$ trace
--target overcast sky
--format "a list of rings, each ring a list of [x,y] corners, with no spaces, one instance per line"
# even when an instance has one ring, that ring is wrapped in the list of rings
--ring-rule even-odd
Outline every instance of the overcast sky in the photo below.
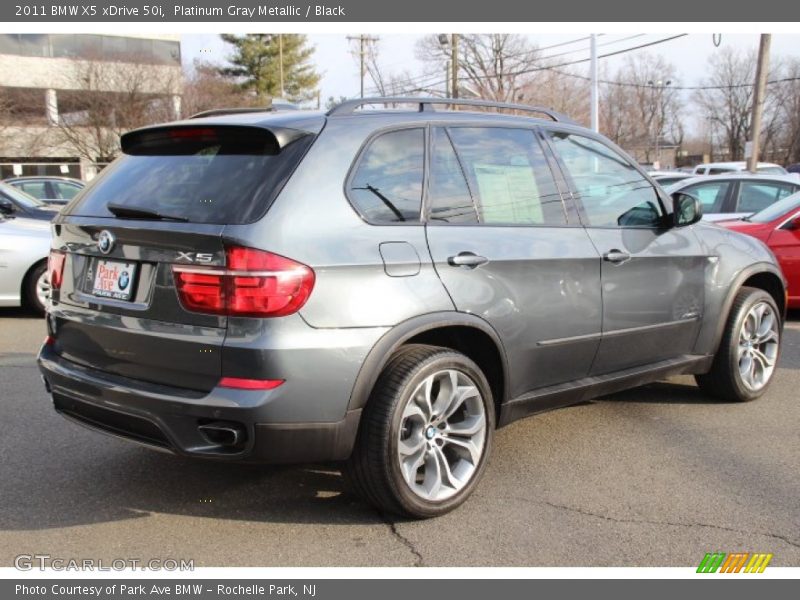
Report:
[[[708,59],[721,48],[728,46],[747,49],[758,47],[759,35],[722,34],[720,47],[715,47],[710,34],[694,34],[633,52],[648,52],[661,54],[676,67],[680,85],[689,86],[698,84],[706,75]],[[341,34],[309,34],[309,41],[316,49],[313,59],[322,75],[321,94],[323,101],[331,96],[357,97],[359,90],[358,63],[349,51],[356,47]],[[380,63],[387,73],[409,71],[414,75],[422,74],[424,68],[415,58],[414,47],[420,35],[391,34],[379,36]],[[218,34],[187,34],[182,36],[183,61],[188,64],[198,57],[221,62],[230,54],[230,47],[219,39]],[[608,34],[598,38],[599,54],[625,49],[670,37],[669,33],[638,35],[632,32],[628,34]],[[565,62],[589,58],[589,41],[583,41],[542,51],[545,56],[557,55],[553,60]],[[800,35],[777,34],[772,37],[772,56],[800,56]],[[536,35],[531,33],[530,40],[541,48],[585,37],[581,34]],[[601,65],[613,72],[621,65],[626,55],[622,55],[601,59]],[[588,74],[588,63],[572,67],[582,74]]]

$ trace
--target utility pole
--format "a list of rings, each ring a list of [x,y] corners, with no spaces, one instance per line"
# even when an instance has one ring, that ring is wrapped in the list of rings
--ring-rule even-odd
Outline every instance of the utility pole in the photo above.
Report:
[[[769,57],[771,42],[771,34],[762,34],[760,40],[754,92],[753,101],[751,123],[751,142],[750,153],[747,159],[747,167],[748,171],[756,173],[759,155],[759,148],[761,124],[766,88],[766,84],[769,67]]]
[[[451,68],[452,82],[451,86],[452,98],[458,98],[458,75],[459,71],[458,60],[458,34],[454,33],[451,36],[451,60],[452,66]]]
[[[591,119],[591,129],[596,132],[599,132],[599,116],[598,63],[596,34],[591,34],[590,43],[591,60],[590,67],[591,91],[591,105],[590,109]]]
[[[375,42],[380,39],[376,36],[372,36],[361,34],[358,36],[347,36],[348,41],[359,41],[360,72],[360,97],[364,99],[364,82],[366,71],[365,67],[366,43]]]

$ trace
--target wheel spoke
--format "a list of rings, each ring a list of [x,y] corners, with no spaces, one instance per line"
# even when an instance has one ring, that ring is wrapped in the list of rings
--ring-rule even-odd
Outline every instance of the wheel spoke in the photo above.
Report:
[[[403,470],[404,477],[409,484],[414,484],[418,470],[422,465],[425,459],[426,453],[424,445],[417,453],[412,455],[401,461],[401,466]]]
[[[460,481],[453,475],[447,458],[442,449],[438,447],[434,447],[433,451],[436,458],[439,463],[442,483],[454,489],[458,488]]]
[[[455,423],[448,423],[446,431],[448,437],[452,435],[470,437],[480,432],[485,427],[485,420],[484,415],[480,414],[478,415],[472,415],[462,421]]]
[[[406,406],[401,417],[403,421],[409,420],[417,421],[423,425],[427,421],[427,417],[423,409],[412,399]]]
[[[422,486],[426,494],[429,499],[436,499],[442,486],[442,474],[440,462],[434,452],[426,452],[424,462],[424,477]]]
[[[429,376],[419,387],[414,396],[417,403],[421,408],[427,421],[430,419],[433,413],[432,404],[432,392],[434,381],[434,376]]]
[[[423,435],[417,433],[404,440],[401,439],[398,446],[398,450],[402,456],[407,456],[415,454],[426,446],[426,441]]]
[[[756,362],[758,362],[762,367],[765,370],[774,366],[774,359],[769,357],[768,355],[761,351],[757,349],[753,349],[752,355]]]
[[[464,439],[452,436],[444,436],[445,443],[449,444],[466,451],[468,453],[470,462],[476,467],[480,459],[481,451],[471,439]]]

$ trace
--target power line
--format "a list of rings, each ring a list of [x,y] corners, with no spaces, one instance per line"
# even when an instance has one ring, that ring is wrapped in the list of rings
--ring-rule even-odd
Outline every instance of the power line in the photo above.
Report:
[[[598,58],[605,58],[618,55],[671,41],[689,35],[684,33],[657,40],[631,47],[599,55]],[[567,66],[589,62],[591,58],[585,58],[556,65],[537,67],[504,73],[503,76],[508,77],[528,74],[545,70],[553,70]],[[486,79],[492,79],[496,75],[481,75],[483,76],[464,77],[460,77],[461,80]],[[445,83],[441,80],[428,84],[428,87],[433,87]],[[424,91],[424,89],[418,89],[408,90],[409,92],[420,91]]]
[[[503,54],[504,59],[511,59],[529,55],[555,48],[566,46],[585,41],[590,40],[591,36],[587,36],[543,47],[538,47],[528,51],[511,54]],[[437,73],[433,74],[421,75],[407,79],[405,83],[418,86],[433,87],[434,81],[441,76]],[[619,43],[647,35],[648,34],[637,34],[614,40],[608,41],[597,46],[604,46]],[[541,57],[536,60],[545,60],[560,56],[566,55],[588,50],[589,49],[585,47],[565,52]],[[372,86],[367,90],[371,93],[379,91],[378,86]],[[607,34],[598,34],[599,38]]]
[[[693,86],[677,86],[669,85],[670,89],[683,91],[704,90],[712,90],[735,89],[753,87],[754,83],[741,83],[743,84],[720,85],[713,86],[709,85]],[[620,87],[643,88],[650,88],[650,85],[599,79],[598,82],[602,84]],[[555,68],[550,68],[549,70],[561,75],[588,81],[592,78],[582,75],[558,70]],[[788,77],[785,78],[766,81],[768,85],[794,81],[800,81],[800,77]]]

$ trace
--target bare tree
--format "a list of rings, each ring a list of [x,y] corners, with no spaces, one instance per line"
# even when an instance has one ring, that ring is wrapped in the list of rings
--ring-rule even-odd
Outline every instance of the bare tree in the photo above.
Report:
[[[521,93],[517,97],[517,101],[528,104],[541,106],[549,108],[568,116],[574,120],[588,125],[589,121],[590,89],[589,83],[586,78],[568,71],[545,69],[533,73],[530,78],[521,89]]]
[[[181,112],[183,116],[190,116],[199,112],[219,108],[227,108],[246,107],[262,105],[255,93],[243,89],[237,84],[219,72],[219,65],[203,61],[195,61],[191,70],[185,75],[181,105]]]
[[[752,102],[754,73],[756,61],[754,51],[742,52],[727,47],[709,58],[709,77],[701,81],[701,86],[709,89],[698,89],[692,96],[715,133],[727,149],[728,157],[732,160],[741,160],[744,156],[744,148],[749,132]]]
[[[459,94],[464,95],[502,102],[516,102],[531,79],[531,73],[539,63],[538,49],[523,36],[516,34],[468,34],[459,36],[458,48]],[[441,73],[443,77],[450,57],[450,48],[442,45],[437,35],[430,35],[422,38],[418,43],[416,51],[417,57],[428,65],[427,75]]]
[[[171,70],[137,62],[132,57],[130,62],[110,62],[99,60],[76,61],[73,66],[73,72],[68,74],[71,90],[59,92],[59,114],[58,129],[62,143],[74,149],[79,156],[91,161],[111,159],[119,152],[119,135],[129,129],[175,118],[176,100],[180,90],[180,78]]]
[[[641,156],[648,162],[658,158],[654,153],[656,142],[661,143],[666,139],[679,145],[685,135],[682,119],[682,106],[675,67],[660,56],[643,53],[628,56],[624,64],[603,88],[601,100],[601,130],[616,143]]]
[[[785,164],[800,162],[800,59],[794,57],[779,62],[774,72],[775,81],[767,87],[767,101],[772,110],[772,119],[765,125],[770,135],[765,147],[769,154],[771,160]]]
[[[371,41],[365,45],[365,70],[373,84],[374,90],[368,90],[382,96],[397,96],[414,91],[414,80],[409,71],[405,70],[399,73],[391,73],[382,64],[380,60],[380,41]],[[354,57],[360,61],[360,56],[354,53]]]

